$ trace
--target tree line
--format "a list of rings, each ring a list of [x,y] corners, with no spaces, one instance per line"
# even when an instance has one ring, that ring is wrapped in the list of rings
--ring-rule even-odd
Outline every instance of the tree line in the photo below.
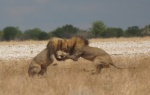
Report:
[[[150,24],[145,26],[144,28],[140,28],[137,26],[131,26],[124,30],[122,28],[114,27],[109,27],[105,25],[103,21],[94,21],[91,28],[87,30],[82,30],[70,24],[67,24],[61,27],[59,27],[52,31],[47,32],[42,30],[38,28],[30,29],[23,31],[20,30],[19,27],[10,26],[6,27],[2,30],[0,30],[0,40],[3,41],[20,40],[46,40],[52,37],[67,38],[69,38],[73,36],[82,36],[86,38],[101,38],[122,37],[137,37],[150,36]]]

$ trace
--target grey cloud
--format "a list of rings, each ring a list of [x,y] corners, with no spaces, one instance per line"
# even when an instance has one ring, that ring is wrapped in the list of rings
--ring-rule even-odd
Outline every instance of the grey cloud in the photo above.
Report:
[[[30,28],[38,27],[44,30],[48,31],[65,24],[72,24],[78,27],[80,27],[84,29],[90,28],[92,22],[96,20],[100,20],[104,21],[105,24],[109,26],[116,27],[127,28],[128,26],[135,25],[143,26],[150,23],[149,18],[150,20],[150,12],[148,12],[148,9],[150,9],[150,0],[73,0],[22,0],[2,0],[4,1],[0,1],[0,9],[1,15],[0,22],[4,22],[0,24],[0,30],[8,25],[17,26],[24,30]]]

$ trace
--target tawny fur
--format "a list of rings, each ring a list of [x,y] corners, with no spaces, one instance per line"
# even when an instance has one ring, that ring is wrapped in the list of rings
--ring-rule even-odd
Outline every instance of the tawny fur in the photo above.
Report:
[[[66,55],[66,59],[73,59],[74,61],[78,60],[79,57],[81,57],[85,59],[93,62],[95,66],[95,71],[94,69],[92,73],[95,74],[101,73],[100,72],[102,68],[108,68],[110,64],[111,65],[112,65],[114,66],[111,58],[110,55],[103,50],[99,48],[87,46],[84,46],[84,47],[77,49],[79,48],[75,48],[72,54],[73,55]]]
[[[30,65],[29,66],[28,72],[29,76],[33,76],[32,77],[35,75],[43,75],[46,71],[47,67],[52,63],[54,58],[52,58],[52,55],[50,59],[47,55],[48,51],[48,49],[45,49],[42,51],[34,57]]]
[[[115,67],[120,69],[120,68],[114,65],[113,64],[112,60],[109,54],[107,53],[103,50],[99,48],[94,47],[90,47],[89,44],[88,40],[84,38],[80,37],[72,37],[72,38],[68,40],[67,49],[67,51],[64,51],[70,54],[68,55],[64,55],[63,59],[65,60],[67,59],[71,59],[75,61],[77,61],[79,57],[81,57],[90,61],[93,61],[95,65],[96,69],[97,70],[94,70],[95,73],[99,73],[100,72],[102,68],[107,68],[110,66],[108,65],[113,65]]]
[[[70,53],[72,53],[76,47],[77,48],[79,49],[82,48],[84,46],[88,46],[89,45],[89,41],[86,39],[82,37],[78,36],[75,36],[69,39],[68,40],[67,44],[67,48],[65,52]]]
[[[63,50],[61,49],[66,48],[65,43],[67,43],[67,40],[58,38],[51,38],[48,43],[46,49],[45,49],[38,54],[38,55],[34,57],[29,67],[28,72],[29,76],[40,75],[42,75],[46,73],[47,67],[51,64],[55,62],[53,61],[55,61],[57,60],[55,59],[60,60],[62,59],[57,55],[57,51],[59,50]]]
[[[56,58],[58,61],[59,59],[57,59],[58,57],[57,56],[57,51],[62,50],[64,50],[65,51],[67,47],[67,44],[68,40],[59,38],[51,38],[48,43],[47,46],[48,52],[48,56],[52,55],[50,54],[54,54],[54,55]]]
[[[68,40],[68,45],[67,45],[68,47],[66,52],[70,54],[68,54],[63,56],[63,60],[70,59],[75,60],[73,61],[77,61],[79,57],[81,57],[85,59],[93,62],[95,66],[95,71],[94,69],[93,74],[100,73],[101,69],[103,68],[107,68],[111,65],[119,69],[128,69],[126,68],[121,68],[114,65],[111,58],[109,54],[103,50],[99,48],[93,47],[91,47],[87,44],[89,44],[88,40],[81,37],[72,37],[72,38]]]
[[[89,41],[86,39],[80,36],[75,36],[67,40],[67,43],[65,42],[63,47],[65,47],[61,50],[65,52],[65,53],[61,55],[63,60],[66,60],[67,58],[67,56],[73,55],[75,50],[77,49],[81,49],[82,47],[87,46],[89,45]],[[72,59],[77,61],[78,58],[75,58],[79,56],[74,55],[76,56],[72,57]],[[77,54],[77,51],[76,52]]]

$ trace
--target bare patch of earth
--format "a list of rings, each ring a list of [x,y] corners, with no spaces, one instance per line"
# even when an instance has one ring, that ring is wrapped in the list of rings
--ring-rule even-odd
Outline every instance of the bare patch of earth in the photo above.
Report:
[[[121,42],[117,41],[115,42],[94,42],[90,43],[90,46],[95,47],[96,47],[100,48],[104,50],[111,55],[119,55],[126,56],[130,55],[132,58],[132,56],[141,55],[150,55],[150,41],[125,41]],[[47,43],[35,44],[25,44],[23,43],[21,44],[22,43],[14,45],[12,44],[8,45],[4,44],[6,45],[0,45],[0,60],[4,60],[17,59],[30,59],[37,55],[37,54],[45,48]]]

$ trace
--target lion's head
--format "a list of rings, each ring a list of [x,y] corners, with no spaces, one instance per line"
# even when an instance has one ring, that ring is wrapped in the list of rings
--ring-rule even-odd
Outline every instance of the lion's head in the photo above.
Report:
[[[81,48],[85,46],[89,45],[89,41],[86,39],[82,37],[78,36],[75,36],[73,37],[68,40],[67,46],[67,50],[64,52],[69,52],[70,53],[76,48]]]
[[[53,47],[56,51],[60,50],[67,49],[67,45],[68,41],[67,39],[63,39],[54,37],[55,38],[51,38],[48,43],[47,46],[47,48],[52,48]]]
[[[48,51],[47,56],[48,57],[50,57],[52,53],[53,55],[54,53],[54,57],[55,56],[57,60],[61,60],[62,59],[58,59],[57,56],[57,51],[60,51],[58,50],[62,51],[66,51],[67,50],[67,46],[68,40],[67,39],[63,39],[54,37],[55,38],[51,38],[48,43],[47,46]]]

